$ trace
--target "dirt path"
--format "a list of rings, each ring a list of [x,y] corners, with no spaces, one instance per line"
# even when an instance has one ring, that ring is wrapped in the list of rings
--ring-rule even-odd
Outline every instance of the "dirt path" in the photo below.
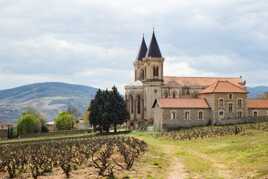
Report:
[[[177,146],[173,145],[166,145],[165,148],[164,153],[166,153],[167,157],[168,157],[172,158],[170,159],[171,163],[169,168],[167,170],[167,179],[182,179],[187,178],[188,174],[180,158],[176,157]]]
[[[176,158],[173,163],[172,163],[170,168],[169,171],[169,176],[168,174],[167,179],[183,179],[187,177],[188,175],[180,159],[178,158]]]

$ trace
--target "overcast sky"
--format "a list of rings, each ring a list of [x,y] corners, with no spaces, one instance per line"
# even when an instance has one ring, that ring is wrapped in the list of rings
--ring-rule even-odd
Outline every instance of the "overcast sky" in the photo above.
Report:
[[[136,56],[141,41],[142,33],[144,33],[148,45],[150,40],[153,26],[156,30],[156,34],[160,48],[165,59],[164,71],[165,75],[195,76],[243,76],[249,86],[268,85],[268,0],[262,0],[138,0],[133,1],[121,0],[111,1],[103,0],[0,0],[0,90],[30,83],[49,81],[60,81],[93,86],[103,88],[111,87],[114,83],[122,89],[123,85],[133,79],[133,62]]]

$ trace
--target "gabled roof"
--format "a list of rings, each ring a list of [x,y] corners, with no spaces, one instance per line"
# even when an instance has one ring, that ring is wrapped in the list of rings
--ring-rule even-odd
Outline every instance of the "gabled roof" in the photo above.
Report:
[[[141,60],[146,56],[147,50],[147,46],[144,38],[143,36],[140,48],[137,56],[137,60]]]
[[[164,82],[166,86],[192,86],[203,87],[207,87],[220,80],[223,81],[230,81],[230,82],[239,86],[243,85],[242,84],[242,81],[240,77],[184,77],[168,76],[164,76]]]
[[[161,52],[157,41],[155,35],[154,30],[153,32],[150,44],[147,52],[146,57],[151,57],[162,58]]]
[[[268,109],[268,99],[248,99],[247,102],[247,107],[250,109]]]
[[[221,81],[219,80],[200,92],[200,94],[217,93],[247,93],[246,89],[240,86],[234,84],[229,81]]]
[[[205,99],[197,98],[161,98],[159,101],[159,107],[162,108],[175,108],[173,109],[180,108],[187,109],[187,108],[191,109],[194,108],[201,109],[205,109],[209,108],[208,104]]]

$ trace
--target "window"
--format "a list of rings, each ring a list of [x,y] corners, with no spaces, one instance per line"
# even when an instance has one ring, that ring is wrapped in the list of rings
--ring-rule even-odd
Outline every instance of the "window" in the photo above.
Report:
[[[165,98],[169,97],[168,96],[168,91],[166,90],[165,89],[164,94]]]
[[[141,100],[139,95],[138,94],[137,101],[137,113],[140,114],[141,112]]]
[[[232,113],[233,111],[233,104],[231,103],[228,104],[228,109],[229,113]]]
[[[221,97],[219,100],[219,107],[224,107],[224,101]]]
[[[176,91],[173,91],[172,96],[174,98],[176,98]]]
[[[256,111],[253,112],[253,117],[258,117],[258,112]]]
[[[238,108],[242,108],[242,99],[238,99]]]
[[[229,94],[229,99],[233,99],[233,95],[231,94]]]
[[[242,118],[242,112],[240,110],[238,113],[238,117],[239,119]]]
[[[135,112],[134,111],[133,100],[133,96],[131,94],[130,99],[130,103],[131,113]]]
[[[185,113],[185,120],[190,120],[190,113],[191,112],[187,111]]]
[[[201,111],[199,111],[198,116],[198,120],[203,120],[203,112]]]
[[[190,95],[190,91],[189,87],[183,87],[182,90],[182,94],[183,96],[188,95]]]
[[[174,119],[176,119],[176,113],[177,112],[173,111],[171,113],[171,117],[172,121]]]
[[[140,80],[144,80],[145,73],[143,69],[140,71]]]
[[[219,111],[219,118],[222,119],[224,118],[224,111]]]
[[[153,75],[154,77],[158,77],[159,75],[159,70],[158,66],[154,66],[153,69]]]

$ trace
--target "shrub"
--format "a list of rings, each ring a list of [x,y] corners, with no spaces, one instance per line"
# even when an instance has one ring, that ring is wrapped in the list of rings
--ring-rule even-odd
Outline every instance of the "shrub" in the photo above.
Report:
[[[75,117],[71,114],[67,112],[63,112],[61,113],[56,117],[54,121],[55,121],[56,127],[59,130],[70,130],[72,129],[74,125]]]
[[[39,133],[41,130],[41,123],[38,117],[34,115],[31,113],[26,112],[21,115],[22,116],[18,119],[17,124],[17,131],[18,135],[22,135],[35,133]]]

